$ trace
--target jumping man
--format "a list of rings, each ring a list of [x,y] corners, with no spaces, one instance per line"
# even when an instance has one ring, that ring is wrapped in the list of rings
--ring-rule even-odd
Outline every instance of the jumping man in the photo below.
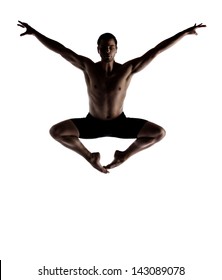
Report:
[[[114,35],[110,33],[104,33],[98,38],[97,47],[101,60],[95,63],[90,59],[84,56],[78,54],[67,48],[58,42],[51,39],[41,34],[26,23],[19,21],[19,26],[27,30],[19,36],[29,35],[33,35],[45,46],[51,50],[59,54],[74,66],[83,71],[86,83],[89,100],[89,112],[85,118],[76,118],[63,121],[55,125],[50,129],[50,133],[53,138],[66,147],[76,152],[83,157],[95,168],[101,172],[108,173],[108,170],[121,164],[133,155],[144,149],[148,148],[162,139],[165,135],[165,130],[160,126],[143,119],[133,118],[126,117],[123,111],[123,106],[126,95],[127,89],[134,74],[142,70],[158,55],[176,43],[185,36],[189,34],[197,35],[196,29],[206,27],[206,25],[201,24],[190,27],[163,41],[139,57],[122,64],[115,62],[115,56],[117,52],[117,41]],[[100,162],[100,153],[96,152],[92,153],[83,145],[79,138],[91,139],[105,136],[123,138],[131,138],[136,140],[124,151],[116,151],[114,155],[114,160],[106,166],[102,166]]]

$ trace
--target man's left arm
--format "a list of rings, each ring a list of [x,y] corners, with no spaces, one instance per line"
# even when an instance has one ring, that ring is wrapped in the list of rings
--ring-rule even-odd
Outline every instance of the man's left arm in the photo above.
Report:
[[[138,72],[148,65],[157,55],[166,50],[175,44],[179,41],[185,36],[191,34],[197,35],[196,29],[199,28],[206,27],[206,25],[203,25],[202,23],[198,25],[194,24],[196,25],[193,26],[184,30],[165,40],[160,43],[153,48],[151,49],[142,56],[131,61],[132,65],[132,73],[134,73]]]

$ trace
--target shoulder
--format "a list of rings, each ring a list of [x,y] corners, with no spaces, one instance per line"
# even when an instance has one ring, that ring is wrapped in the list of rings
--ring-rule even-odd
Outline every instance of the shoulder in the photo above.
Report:
[[[116,67],[120,67],[124,64],[121,64],[115,61],[114,63]]]

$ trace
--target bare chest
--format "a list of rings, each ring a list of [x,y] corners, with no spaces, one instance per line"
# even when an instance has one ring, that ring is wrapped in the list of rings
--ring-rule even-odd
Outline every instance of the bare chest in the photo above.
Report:
[[[112,94],[124,92],[126,88],[126,82],[123,78],[119,77],[116,75],[104,75],[100,76],[101,75],[97,76],[91,81],[92,86],[91,90],[102,92],[105,94]]]

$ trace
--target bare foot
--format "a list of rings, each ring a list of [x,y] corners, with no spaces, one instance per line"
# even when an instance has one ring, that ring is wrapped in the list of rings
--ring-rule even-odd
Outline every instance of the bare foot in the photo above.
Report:
[[[106,166],[103,166],[107,169],[110,169],[118,166],[123,163],[126,159],[125,158],[124,152],[119,151],[117,150],[114,155],[114,159],[111,163]]]
[[[91,158],[90,156],[89,162],[92,166],[98,170],[103,173],[109,173],[109,171],[104,167],[100,164],[100,153],[91,153]]]

